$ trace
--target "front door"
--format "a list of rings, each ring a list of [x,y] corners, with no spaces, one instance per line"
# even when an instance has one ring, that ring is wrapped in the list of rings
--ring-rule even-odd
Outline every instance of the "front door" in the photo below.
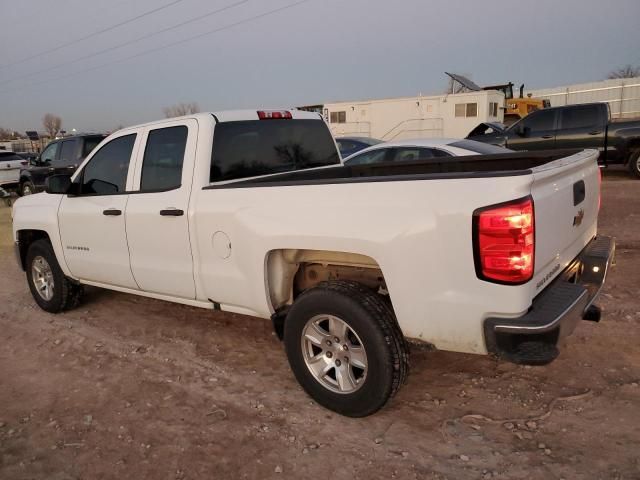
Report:
[[[197,120],[169,121],[165,124],[148,129],[144,132],[142,146],[136,164],[134,180],[134,192],[130,195],[126,210],[126,228],[131,261],[131,268],[136,281],[142,290],[150,292],[191,299],[195,298],[195,285],[193,273],[193,261],[189,233],[189,222],[188,213],[198,130]]]
[[[125,212],[133,175],[129,168],[131,159],[137,147],[137,133],[130,131],[112,139],[91,156],[74,179],[75,194],[63,197],[58,214],[62,242],[65,260],[72,274],[79,279],[134,289],[138,288],[131,272],[125,227]]]

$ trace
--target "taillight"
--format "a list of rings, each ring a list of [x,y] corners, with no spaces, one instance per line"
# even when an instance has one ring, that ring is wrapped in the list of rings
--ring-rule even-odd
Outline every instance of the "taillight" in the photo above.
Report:
[[[498,283],[513,284],[524,284],[532,278],[534,270],[535,230],[533,201],[531,197],[475,210],[473,217],[473,229],[474,257],[477,276],[482,279]]]
[[[272,119],[293,119],[292,115],[290,111],[270,111],[266,110],[264,111],[257,111],[259,119],[263,120]]]

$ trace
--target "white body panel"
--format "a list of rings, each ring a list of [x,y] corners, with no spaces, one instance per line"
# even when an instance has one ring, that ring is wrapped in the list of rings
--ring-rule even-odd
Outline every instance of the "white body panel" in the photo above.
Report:
[[[0,156],[0,186],[11,184],[15,184],[19,182],[19,174],[25,160],[3,160]]]
[[[64,198],[57,217],[62,195],[37,194],[16,202],[13,232],[17,238],[20,229],[39,229],[47,231],[66,274],[87,283],[198,306],[220,305],[221,309],[268,318],[273,312],[269,293],[267,261],[273,250],[290,249],[320,250],[364,255],[374,260],[382,271],[400,327],[406,336],[422,340],[446,350],[486,354],[481,322],[489,316],[516,317],[527,311],[539,289],[536,285],[543,276],[552,278],[574,258],[595,234],[597,214],[597,151],[588,151],[510,176],[346,183],[207,189],[216,122],[211,114],[200,114],[136,127],[117,134],[139,133],[127,181],[128,194],[99,197]],[[536,267],[534,280],[519,286],[498,285],[477,279],[472,246],[472,214],[478,208],[528,196],[534,197],[536,225]],[[188,125],[189,133],[181,187],[169,192],[137,193],[147,130],[171,125]],[[575,181],[584,179],[589,193],[581,228],[573,228],[570,223],[575,210],[568,192]],[[116,200],[126,213],[113,225],[101,218],[100,226],[86,223],[83,211],[113,207]],[[256,111],[216,113],[220,121],[257,119]],[[184,217],[156,217],[156,212],[169,206],[186,210]],[[71,239],[84,242],[92,250],[85,252],[65,249]],[[293,118],[318,119],[316,114],[294,111]],[[63,239],[62,245],[58,233],[58,216]],[[66,208],[78,199],[76,210]],[[554,209],[554,200],[565,205]],[[92,259],[95,247],[100,254]]]

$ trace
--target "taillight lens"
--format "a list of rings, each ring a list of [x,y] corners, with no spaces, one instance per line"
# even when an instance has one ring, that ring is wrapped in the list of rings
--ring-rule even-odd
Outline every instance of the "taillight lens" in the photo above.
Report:
[[[499,283],[514,284],[520,284],[528,281],[532,278],[534,270],[535,225],[533,201],[531,197],[475,210],[473,220],[474,252],[477,276],[482,279]]]
[[[277,119],[293,119],[291,111],[270,111],[264,110],[266,111],[257,111],[258,116],[260,120]]]

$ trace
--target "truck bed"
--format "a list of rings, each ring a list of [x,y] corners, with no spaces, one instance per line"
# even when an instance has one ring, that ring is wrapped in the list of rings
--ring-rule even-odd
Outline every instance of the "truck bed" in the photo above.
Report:
[[[370,182],[397,181],[461,178],[477,178],[528,175],[532,173],[532,169],[572,155],[581,151],[574,149],[553,150],[514,152],[505,154],[477,155],[458,157],[436,158],[411,162],[395,163],[391,162],[366,165],[341,166],[295,171],[206,186],[205,189],[217,189],[283,186]]]

